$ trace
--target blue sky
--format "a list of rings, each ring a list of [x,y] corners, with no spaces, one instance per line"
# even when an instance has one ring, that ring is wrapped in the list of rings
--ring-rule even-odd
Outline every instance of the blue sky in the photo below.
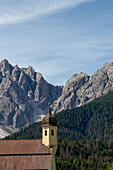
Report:
[[[90,75],[103,65],[104,63],[113,61],[113,0],[47,0],[0,0],[0,60],[7,59],[13,66],[17,64],[20,67],[27,67],[30,65],[34,67],[35,71],[40,72],[48,82],[57,85],[65,85],[66,81],[75,73],[84,72]]]

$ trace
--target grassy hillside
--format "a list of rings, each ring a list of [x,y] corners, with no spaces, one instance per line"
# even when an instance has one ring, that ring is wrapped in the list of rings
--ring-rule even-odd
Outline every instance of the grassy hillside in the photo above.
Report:
[[[56,117],[58,120],[58,128],[59,126],[58,132],[58,136],[64,139],[65,138],[67,138],[71,140],[78,139],[87,139],[96,140],[113,141],[113,91],[111,91],[104,95],[102,97],[98,98],[91,102],[78,108],[63,111],[57,114]],[[30,138],[41,138],[41,123],[36,123],[29,126],[29,127],[24,129],[19,132],[16,133],[12,136],[5,138],[7,139],[11,139]]]

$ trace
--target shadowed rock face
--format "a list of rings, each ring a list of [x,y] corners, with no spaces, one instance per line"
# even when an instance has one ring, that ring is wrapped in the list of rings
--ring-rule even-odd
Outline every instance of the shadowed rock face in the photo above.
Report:
[[[60,96],[62,92],[62,88],[57,86],[56,87],[46,82],[43,77],[40,73],[35,72],[35,70],[30,66],[27,68],[22,68],[20,69],[17,65],[13,67],[5,58],[0,64],[0,124],[3,125],[10,126],[15,128],[19,128],[36,121],[40,118],[39,115],[47,113],[49,99],[48,95],[50,95],[51,100],[51,104],[55,100]]]
[[[85,73],[75,74],[67,81],[65,86],[63,87],[58,86],[54,86],[46,82],[41,74],[36,72],[30,65],[28,68],[19,68],[17,65],[13,67],[7,60],[3,60],[0,64],[0,125],[5,126],[9,126],[15,128],[20,128],[24,126],[34,122],[40,119],[40,114],[46,114],[48,109],[49,97],[50,96],[53,111],[51,112],[56,113],[64,109],[73,108],[78,107],[102,95],[106,93],[113,88],[113,63],[108,63],[98,70],[91,76],[89,76]]]
[[[72,78],[69,79],[63,89],[62,95],[55,101],[54,102],[52,106],[53,108],[53,113],[56,113],[64,109],[64,110],[69,108],[69,109],[81,106],[82,105],[89,102],[94,99],[106,93],[110,90],[113,89],[113,63],[107,63],[105,64],[91,76],[89,76],[86,74],[82,73],[73,75]]]

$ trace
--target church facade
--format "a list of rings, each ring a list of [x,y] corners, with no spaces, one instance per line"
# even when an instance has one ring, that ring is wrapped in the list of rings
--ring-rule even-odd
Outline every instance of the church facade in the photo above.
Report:
[[[32,169],[39,170],[56,170],[55,157],[55,156],[57,149],[57,119],[51,114],[51,110],[49,105],[49,111],[47,115],[47,116],[44,117],[42,121],[42,139],[39,140],[35,139],[29,140],[0,140],[0,170],[9,170],[7,169],[13,170],[17,170],[15,169],[22,170],[26,170],[24,169],[30,170],[34,170]]]

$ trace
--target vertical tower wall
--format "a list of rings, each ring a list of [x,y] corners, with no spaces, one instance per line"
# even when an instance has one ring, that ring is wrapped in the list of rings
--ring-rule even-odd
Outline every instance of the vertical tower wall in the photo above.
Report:
[[[42,125],[42,142],[45,146],[49,146],[49,147],[53,146],[56,147],[57,145],[57,126],[46,125]],[[45,136],[45,130],[47,130],[47,136]],[[54,133],[52,136],[52,129]]]

